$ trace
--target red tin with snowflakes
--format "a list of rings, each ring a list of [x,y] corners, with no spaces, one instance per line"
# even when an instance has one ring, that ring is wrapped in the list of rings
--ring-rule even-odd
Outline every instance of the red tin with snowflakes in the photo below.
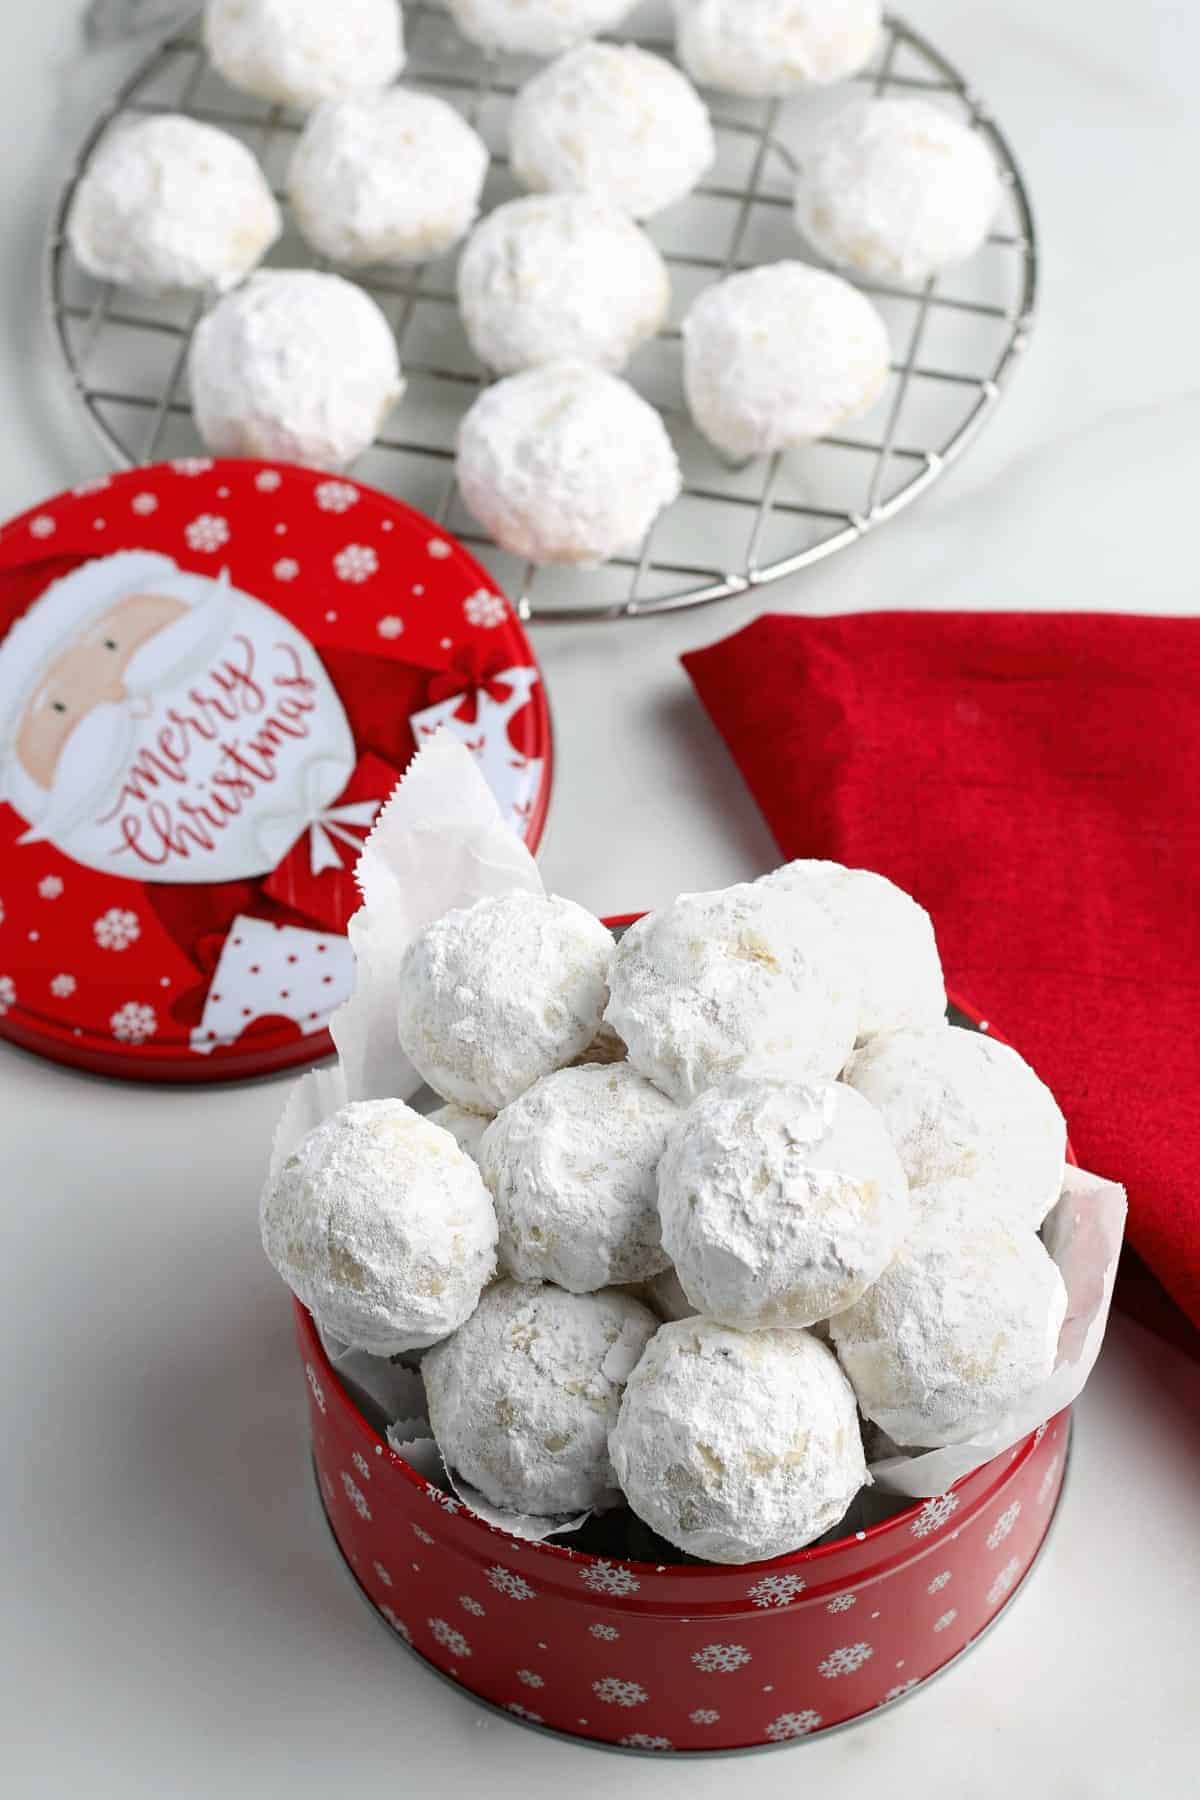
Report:
[[[376,490],[298,467],[191,458],[98,479],[26,513],[0,529],[0,1036],[63,1061],[108,1074],[196,1081],[266,1073],[327,1056],[329,1015],[350,993],[353,965],[344,927],[357,902],[352,866],[376,815],[420,741],[444,725],[473,750],[512,827],[535,847],[545,820],[551,776],[550,724],[538,668],[525,633],[487,571],[431,521]]]

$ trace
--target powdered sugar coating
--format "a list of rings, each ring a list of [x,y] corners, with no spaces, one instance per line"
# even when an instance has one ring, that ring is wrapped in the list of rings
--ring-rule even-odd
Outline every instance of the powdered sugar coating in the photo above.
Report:
[[[535,562],[594,566],[639,545],[659,512],[677,498],[682,486],[678,462],[662,422],[655,410],[620,378],[576,361],[561,361],[510,376],[483,391],[463,419],[458,436],[457,476],[463,501],[501,547]]]
[[[489,162],[487,147],[456,109],[432,95],[395,88],[383,94],[326,102],[314,111],[295,148],[287,177],[289,198],[304,236],[321,254],[350,265],[422,263],[442,255],[463,237],[473,224]]]
[[[507,53],[548,57],[557,55],[600,32],[614,29],[632,10],[636,0],[447,0],[448,9],[463,36],[489,49]]]
[[[763,878],[763,884],[794,893],[818,905],[829,917],[861,979],[862,1001],[857,1040],[860,1046],[883,1031],[935,1028],[945,1023],[946,997],[942,970],[932,922],[927,912],[903,890],[879,874],[826,861],[798,859]]]
[[[480,1140],[492,1122],[493,1114],[468,1110],[453,1102],[448,1102],[426,1115],[430,1120],[448,1132],[463,1151],[477,1163]]]
[[[117,127],[105,137],[88,163],[76,189],[67,228],[72,249],[79,263],[93,275],[153,296],[177,290],[211,289],[222,293],[247,275],[282,232],[282,219],[263,172],[247,147],[224,131],[183,116],[161,114]]]
[[[216,69],[234,86],[272,102],[307,109],[324,99],[378,91],[389,85],[404,67],[403,21],[399,0],[306,0],[207,0],[204,19],[204,44]]]
[[[394,336],[381,310],[365,291],[337,276],[315,271],[262,271],[222,299],[199,323],[192,337],[188,368],[196,421],[206,445],[216,453],[340,469],[369,446],[404,389]]]
[[[869,60],[879,40],[882,12],[879,0],[725,0],[674,0],[679,58],[697,84],[749,97],[788,96],[815,84],[826,85],[857,73]]]
[[[735,459],[778,452],[822,436],[871,409],[887,379],[890,351],[887,329],[873,304],[843,279],[794,261],[745,270],[704,290],[683,321],[685,392],[696,425],[718,449]]]
[[[688,1105],[702,1091],[737,1073],[750,1060],[787,1058],[791,1071],[825,1079],[839,1074],[853,1046],[859,1009],[858,986],[822,912],[790,896],[760,885],[742,884],[720,891],[685,895],[630,927],[617,949],[611,976],[612,994],[605,1017],[626,1041],[631,1064],[680,1104]]]
[[[1039,1386],[1051,1372],[1068,1299],[1062,1275],[1035,1233],[971,1206],[963,1209],[946,1204],[927,1212],[884,1274],[858,1303],[830,1320],[832,1338],[864,1412],[900,1445],[936,1447],[963,1441],[985,1429]]]
[[[562,898],[519,891],[483,899],[468,908],[451,911],[429,925],[410,945],[401,968],[398,1025],[401,1046],[423,1078],[443,1097],[476,1111],[499,1112],[539,1079],[573,1060],[595,1036],[605,1006],[613,940],[604,926],[582,907]]]
[[[736,1332],[702,1318],[661,1326],[630,1378],[610,1444],[613,1466],[632,1508],[643,1520],[680,1549],[717,1563],[736,1564],[783,1555],[811,1542],[841,1519],[867,1476],[854,1395],[834,1356],[806,1331]]]
[[[543,1078],[503,1111],[484,1136],[478,1161],[498,1211],[501,1267],[520,1281],[550,1281],[577,1294],[649,1279],[666,1266],[658,1214],[656,1175],[669,1132],[679,1117],[679,1108],[626,1063],[565,1068]]]
[[[985,1034],[951,1026],[944,1030],[900,1031],[879,1035],[854,1054],[843,1078],[877,1108],[895,1144],[914,1192],[958,1177],[968,1180],[981,1198],[1015,1222],[1036,1230],[1060,1194],[1065,1165],[1066,1125],[1052,1094],[1014,1050]]]
[[[855,1302],[889,1264],[912,1223],[907,1179],[879,1116],[857,1093],[840,1083],[802,1084],[779,1075],[738,1075],[698,1097],[673,1132],[658,1172],[663,1241],[689,1300],[708,1318],[742,1330],[811,1326]]]
[[[664,59],[632,45],[588,43],[570,51],[531,78],[517,94],[509,120],[510,152],[513,175],[527,188],[537,191],[591,191],[605,197],[635,218],[648,218],[687,195],[714,161],[715,141],[707,110],[686,77]]]
[[[454,1337],[427,1354],[422,1363],[432,1429],[448,1466],[479,1490],[493,1505],[543,1516],[612,1504],[619,1498],[606,1443],[625,1381],[657,1326],[652,1314],[632,1297],[610,1290],[589,1296],[570,1294],[556,1287],[502,1280],[487,1290],[472,1318]]]
[[[568,193],[528,196],[500,206],[477,227],[465,248],[458,268],[458,296],[466,332],[478,358],[503,375],[567,357],[613,371],[622,369],[636,348],[662,328],[670,303],[670,284],[665,263],[655,245],[622,210],[597,195]]]
[[[470,1315],[494,1270],[497,1227],[491,1199],[477,1168],[448,1134],[396,1099],[352,1103],[307,1134],[262,1195],[260,1214],[263,1245],[270,1262],[325,1330],[355,1349],[386,1357],[435,1343],[457,1329]]]
[[[817,141],[804,153],[796,191],[796,220],[802,234],[829,260],[871,276],[918,282],[974,254],[989,233],[999,205],[1000,185],[995,162],[981,135],[924,98],[887,98],[857,100],[829,122]]]

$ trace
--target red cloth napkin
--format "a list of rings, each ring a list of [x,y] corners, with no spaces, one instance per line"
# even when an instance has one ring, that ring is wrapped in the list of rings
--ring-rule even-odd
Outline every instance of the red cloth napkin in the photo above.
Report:
[[[1190,1012],[1200,981],[1200,625],[1190,620],[1098,615],[893,613],[829,619],[765,616],[731,638],[682,660],[787,858],[816,856],[879,870],[913,893],[934,916],[949,986],[995,1022],[1056,1092],[1081,1164],[1128,1186],[1131,1242],[1194,1325],[1200,1325],[1200,1022]]]

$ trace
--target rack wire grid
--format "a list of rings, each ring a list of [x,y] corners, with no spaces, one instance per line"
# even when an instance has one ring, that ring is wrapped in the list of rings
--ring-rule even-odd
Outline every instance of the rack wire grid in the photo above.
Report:
[[[525,620],[567,621],[643,617],[724,600],[799,572],[860,540],[923,494],[972,440],[993,409],[1030,336],[1037,288],[1037,246],[1030,200],[1009,143],[975,91],[945,56],[901,18],[889,14],[875,58],[854,83],[780,103],[711,95],[719,156],[704,183],[648,226],[671,270],[674,300],[667,328],[635,355],[628,377],[663,414],[684,470],[684,492],[657,521],[639,551],[592,571],[527,565],[495,548],[464,509],[454,479],[454,437],[463,412],[491,377],[472,355],[457,315],[453,255],[417,268],[343,271],[374,296],[394,325],[408,384],[404,399],[353,473],[419,507],[474,548]],[[783,455],[734,466],[721,459],[692,426],[683,400],[679,320],[703,287],[738,269],[791,257],[820,263],[794,227],[791,193],[805,141],[845,99],[850,90],[929,95],[985,135],[1000,169],[1004,197],[995,230],[971,262],[918,288],[855,278],[884,315],[896,354],[884,394],[856,428]],[[54,333],[75,391],[113,459],[129,466],[200,449],[187,395],[186,366],[191,333],[207,302],[189,295],[149,300],[88,277],[71,255],[65,230],[76,185],[102,135],[117,121],[171,110],[222,126],[256,150],[281,200],[290,152],[304,118],[231,89],[208,64],[198,18],[153,49],[88,133],[54,211],[47,248],[47,297]],[[462,39],[444,11],[424,0],[405,5],[408,60],[403,81],[458,105],[493,153],[482,204],[490,209],[517,192],[504,150],[511,97],[538,65],[528,59],[488,56]],[[668,6],[649,2],[636,8],[620,38],[661,54],[673,53]],[[266,266],[323,268],[289,221]]]

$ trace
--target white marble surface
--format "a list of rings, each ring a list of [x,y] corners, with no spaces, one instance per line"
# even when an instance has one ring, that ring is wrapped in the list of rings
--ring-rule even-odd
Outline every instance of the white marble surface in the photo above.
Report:
[[[637,1796],[716,1790],[735,1780],[781,1800],[799,1781],[833,1797],[890,1787],[903,1799],[1043,1794],[1093,1800],[1194,1794],[1200,1688],[1200,1370],[1120,1319],[1080,1412],[1075,1462],[1059,1531],[1013,1615],[949,1680],[860,1729],[738,1766],[625,1762],[537,1738],[477,1710],[392,1651],[333,1562],[310,1495],[287,1304],[256,1249],[254,1198],[279,1086],[180,1094],[115,1087],[0,1052],[0,1131],[7,1177],[0,1301],[7,1350],[0,1392],[0,1532],[8,1553],[0,1627],[5,1788],[15,1796],[251,1796],[437,1792],[594,1797],[618,1782]],[[886,605],[1195,610],[1193,448],[1200,431],[1200,377],[1195,314],[1200,265],[1192,178],[1200,155],[1200,10],[1163,0],[1013,0],[994,6],[911,0],[910,12],[974,74],[1013,137],[1031,178],[1046,250],[1043,312],[1030,362],[977,449],[929,499],[873,541],[761,600],[659,624],[539,634],[559,727],[560,776],[543,858],[550,883],[602,910],[624,910],[758,871],[773,859],[767,835],[678,670],[677,653],[725,634],[761,608],[861,609]],[[0,79],[0,288],[4,309],[0,502],[7,514],[96,470],[95,449],[64,399],[37,323],[39,237],[59,168],[120,57],[79,65],[73,41],[80,0],[7,1]]]

